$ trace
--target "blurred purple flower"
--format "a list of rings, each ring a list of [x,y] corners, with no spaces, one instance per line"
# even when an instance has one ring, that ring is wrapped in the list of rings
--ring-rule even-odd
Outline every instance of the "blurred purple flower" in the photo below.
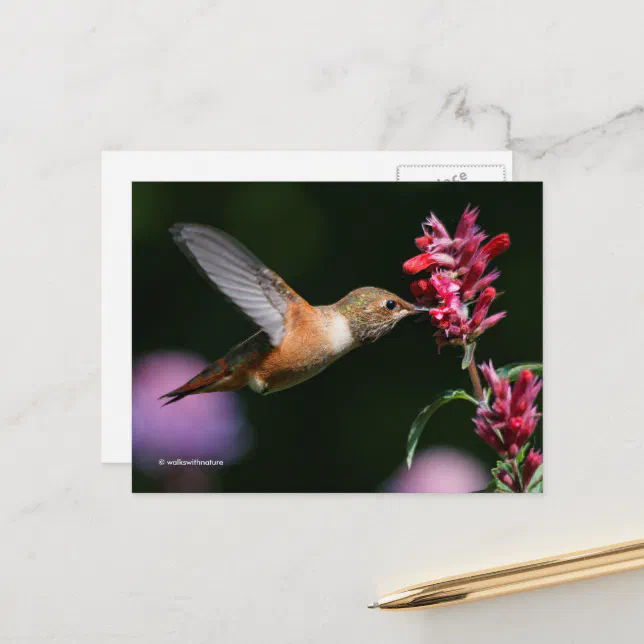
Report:
[[[405,464],[385,483],[384,490],[392,492],[431,493],[467,493],[479,490],[485,487],[489,480],[489,474],[478,459],[453,448],[432,448],[420,453],[414,460],[413,466],[409,471]]]
[[[237,460],[247,452],[250,446],[250,435],[238,400],[235,393],[215,393],[190,396],[175,404],[162,408],[162,402],[158,398],[191,378],[208,364],[202,359],[194,355],[177,352],[159,352],[149,354],[138,360],[133,369],[132,402],[132,429],[133,463],[144,469],[160,470],[159,460],[193,459],[222,461],[227,465]]]

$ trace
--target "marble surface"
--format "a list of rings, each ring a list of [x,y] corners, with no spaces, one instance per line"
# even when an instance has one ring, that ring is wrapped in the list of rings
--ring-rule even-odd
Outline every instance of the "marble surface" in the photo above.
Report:
[[[634,641],[643,627],[644,571],[438,611],[398,614],[373,613],[364,608],[377,594],[430,577],[644,536],[642,394],[644,275],[641,264],[644,235],[644,101],[640,2],[615,0],[609,7],[583,2],[382,2],[208,1],[115,3],[103,1],[3,3],[3,99],[0,111],[1,214],[5,235],[0,261],[3,296],[2,335],[3,391],[0,400],[1,495],[0,500],[0,642],[189,642],[468,641]],[[249,149],[512,149],[515,180],[545,181],[547,420],[548,487],[543,498],[383,496],[132,496],[128,467],[100,466],[100,151],[115,150]],[[585,343],[605,339],[588,357]]]

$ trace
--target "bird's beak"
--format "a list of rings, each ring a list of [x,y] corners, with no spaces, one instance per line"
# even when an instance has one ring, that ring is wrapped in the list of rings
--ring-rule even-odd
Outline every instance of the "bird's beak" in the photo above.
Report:
[[[404,301],[403,300],[404,304],[401,305],[406,312],[406,316],[417,316],[421,314],[429,311],[429,309]]]
[[[421,323],[429,320],[429,314],[430,309],[422,306],[414,305],[412,310],[409,314],[415,316],[414,323]]]
[[[413,304],[409,303],[404,303],[407,305],[404,307],[405,313],[406,311],[406,316],[414,316],[414,317],[424,312],[424,309],[420,308]]]

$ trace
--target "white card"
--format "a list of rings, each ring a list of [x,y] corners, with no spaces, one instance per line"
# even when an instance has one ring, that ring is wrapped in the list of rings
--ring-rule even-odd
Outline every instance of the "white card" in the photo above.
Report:
[[[132,366],[131,344],[132,338],[132,266],[131,262],[132,222],[132,183],[139,181],[372,181],[510,181],[512,177],[512,154],[506,151],[448,152],[104,152],[102,156],[102,389],[102,463],[130,463],[132,455],[131,400]]]

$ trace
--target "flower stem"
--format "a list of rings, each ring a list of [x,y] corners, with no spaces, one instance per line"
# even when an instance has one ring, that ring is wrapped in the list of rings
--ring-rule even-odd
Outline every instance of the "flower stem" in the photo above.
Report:
[[[484,397],[483,391],[473,354],[468,366],[469,373],[472,383],[477,400],[482,401]]]

